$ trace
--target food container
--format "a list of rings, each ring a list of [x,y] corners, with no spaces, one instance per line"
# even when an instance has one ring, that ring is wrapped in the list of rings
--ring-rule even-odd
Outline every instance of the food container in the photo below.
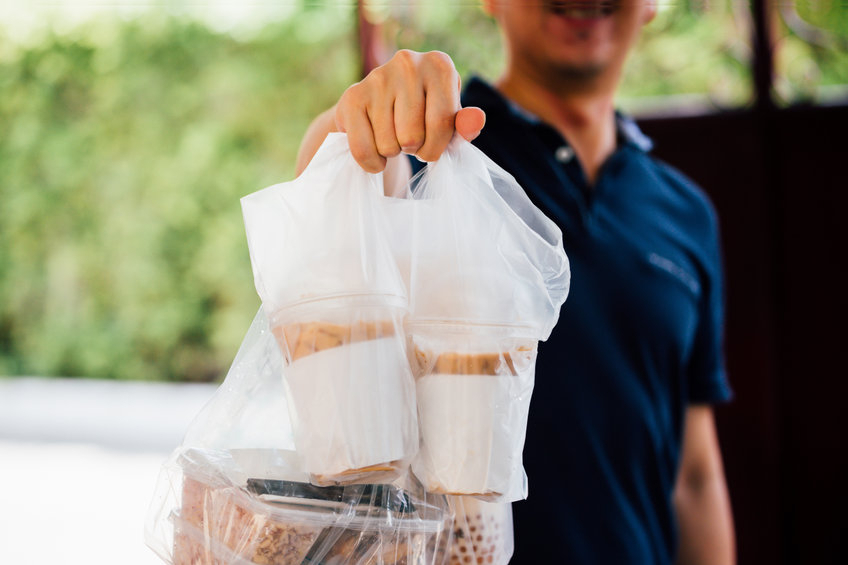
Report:
[[[408,329],[412,345],[416,378],[416,393],[422,442],[420,450],[413,463],[413,470],[428,492],[457,495],[471,495],[487,500],[519,499],[525,483],[521,458],[534,377],[536,342],[522,334],[521,328],[475,324],[431,323],[412,326]]]
[[[251,478],[239,487],[201,472],[195,474],[187,470],[183,477],[180,508],[170,516],[174,526],[174,565],[214,565],[227,563],[272,565],[329,564],[394,565],[409,564],[434,565],[444,561],[451,532],[451,515],[443,499],[423,500],[394,485],[366,485],[319,487],[305,482]]]
[[[405,472],[419,444],[413,380],[402,325],[405,310],[385,297],[363,295],[310,301],[277,313],[271,320],[271,327],[285,358],[283,373],[296,446],[313,483],[320,485],[390,482]]]
[[[401,323],[409,307],[406,286],[393,257],[383,204],[382,177],[363,171],[352,156],[345,133],[329,134],[304,172],[295,179],[254,192],[241,200],[255,286],[286,360],[284,373],[297,451],[302,455],[311,481],[320,485],[389,482],[405,472],[418,444],[413,382],[408,365]]]
[[[514,541],[511,505],[507,503],[490,503],[470,497],[451,497],[447,498],[454,515],[453,533],[449,551],[448,565],[475,565],[479,564],[496,565],[507,565],[514,551]]]

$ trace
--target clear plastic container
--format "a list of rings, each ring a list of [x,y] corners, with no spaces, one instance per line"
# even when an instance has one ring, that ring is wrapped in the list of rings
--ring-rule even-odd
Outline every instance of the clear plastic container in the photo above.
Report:
[[[521,459],[534,377],[537,345],[523,326],[471,324],[433,322],[410,325],[407,329],[414,357],[416,392],[422,443],[412,467],[428,492],[474,496],[484,500],[511,501],[526,497],[526,480]]]
[[[358,295],[310,300],[276,313],[271,320],[271,328],[283,352],[284,360],[283,374],[296,446],[313,483],[320,485],[390,482],[406,470],[418,447],[418,434],[413,377],[409,366],[403,324],[404,308],[390,297]]]
[[[445,561],[451,535],[452,515],[443,497],[418,496],[393,485],[364,485],[320,487],[304,482],[252,478],[238,486],[201,468],[194,468],[197,458],[183,470],[180,505],[169,514],[174,530],[173,565],[216,565],[220,563],[289,565],[312,564],[343,564],[394,565],[407,564],[436,565]]]
[[[469,497],[451,497],[447,498],[454,515],[452,540],[449,551],[448,565],[507,565],[514,551],[514,542],[512,512],[510,503],[489,503]]]

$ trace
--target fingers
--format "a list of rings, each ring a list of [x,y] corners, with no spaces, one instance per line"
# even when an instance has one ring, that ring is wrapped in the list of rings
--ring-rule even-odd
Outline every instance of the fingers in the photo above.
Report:
[[[377,148],[373,127],[367,111],[367,105],[363,102],[365,95],[364,89],[357,83],[346,90],[337,104],[335,120],[337,129],[347,134],[349,146],[353,157],[364,170],[371,173],[377,173],[383,170],[386,164],[386,158],[380,154]]]
[[[365,107],[373,132],[373,137],[376,150],[379,155],[385,158],[397,156],[401,151],[395,128],[395,122],[394,113],[395,101],[389,89],[382,89],[372,95],[372,101]]]
[[[424,143],[426,135],[424,122],[425,108],[425,99],[423,91],[413,93],[409,92],[400,93],[394,104],[394,121],[398,144],[404,153],[416,154]]]
[[[467,107],[459,110],[456,115],[455,120],[455,129],[466,141],[471,141],[478,136],[485,124],[486,118],[485,114],[482,109],[475,107]]]
[[[424,119],[425,131],[425,138],[424,143],[415,155],[426,161],[436,161],[447,146],[454,132],[454,122],[456,113],[460,109],[459,94],[459,76],[450,58],[442,52],[432,52],[422,55],[427,58],[422,73],[426,102]]]
[[[451,60],[446,54],[438,52],[420,53],[403,50],[395,54],[389,62],[373,71],[364,79],[346,90],[336,107],[336,127],[347,133],[352,154],[358,163],[368,172],[376,173],[384,169],[388,158],[403,152],[413,154],[426,161],[435,161],[446,148],[455,131],[470,141],[479,133],[485,122],[485,114],[478,108],[461,109],[459,99],[459,76]]]
[[[405,153],[416,154],[424,143],[426,135],[424,118],[426,109],[424,83],[420,68],[422,64],[423,54],[403,50],[397,53],[390,62],[395,73],[395,81],[392,86],[395,92],[394,109],[394,116],[395,128],[399,145]]]

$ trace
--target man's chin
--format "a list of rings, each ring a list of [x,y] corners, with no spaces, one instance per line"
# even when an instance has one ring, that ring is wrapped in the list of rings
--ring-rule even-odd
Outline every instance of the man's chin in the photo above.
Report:
[[[618,8],[618,2],[613,1],[595,0],[552,0],[547,3],[547,9],[553,14],[567,19],[583,21],[602,19],[612,15]]]
[[[605,66],[599,63],[585,62],[576,63],[570,62],[560,62],[556,67],[554,71],[560,79],[576,82],[588,81],[596,78],[604,72]]]

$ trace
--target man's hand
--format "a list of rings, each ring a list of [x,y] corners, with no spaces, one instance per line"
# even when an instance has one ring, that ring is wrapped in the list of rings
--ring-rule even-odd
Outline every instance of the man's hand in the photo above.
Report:
[[[401,49],[389,62],[375,69],[364,79],[348,88],[333,109],[318,117],[304,137],[298,157],[298,174],[304,169],[328,133],[332,131],[347,132],[352,155],[367,172],[376,173],[385,169],[388,159],[403,152],[413,154],[426,161],[436,161],[447,146],[455,131],[469,141],[477,136],[485,123],[485,114],[480,108],[460,108],[460,78],[449,55],[439,52],[419,53]]]

